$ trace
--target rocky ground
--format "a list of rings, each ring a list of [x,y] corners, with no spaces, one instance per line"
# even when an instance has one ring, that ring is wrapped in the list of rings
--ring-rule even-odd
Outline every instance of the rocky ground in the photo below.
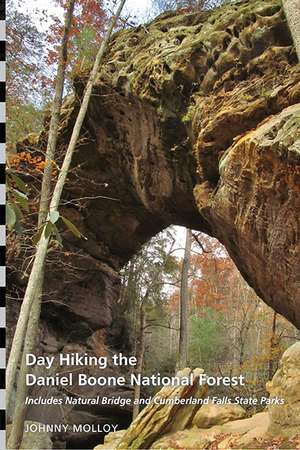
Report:
[[[284,404],[271,404],[264,411],[247,418],[247,412],[239,405],[215,405],[211,404],[195,407],[186,406],[180,407],[149,405],[143,410],[127,430],[112,433],[106,436],[104,445],[97,446],[94,450],[164,449],[169,450],[182,449],[186,450],[193,449],[226,449],[233,448],[242,450],[274,448],[279,449],[295,449],[300,448],[300,343],[296,343],[283,354],[279,367],[272,380],[267,385],[271,400],[277,397],[284,400]],[[206,394],[206,389],[197,385],[197,378],[191,390],[184,387],[175,389],[165,388],[158,392],[157,396],[165,398],[179,397],[184,398],[190,395],[203,398]]]

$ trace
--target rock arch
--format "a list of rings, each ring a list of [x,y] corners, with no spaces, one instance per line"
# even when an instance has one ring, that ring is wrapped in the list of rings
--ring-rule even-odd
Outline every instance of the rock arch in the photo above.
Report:
[[[65,239],[71,248],[80,249],[98,273],[95,291],[95,304],[107,305],[107,324],[111,319],[110,308],[118,294],[118,270],[146,240],[170,224],[185,225],[217,237],[226,247],[246,280],[266,302],[296,325],[300,325],[299,290],[299,154],[300,74],[290,34],[279,2],[250,0],[224,6],[212,12],[182,13],[165,13],[149,24],[115,33],[91,100],[80,143],[75,156],[73,169],[66,189],[63,209],[87,237],[88,241],[79,241],[66,234]],[[61,144],[67,141],[85,82],[85,74],[75,79],[76,99],[70,96],[64,104],[60,140]],[[72,288],[72,304],[77,308],[77,295],[82,296],[86,287]],[[47,130],[39,137],[39,146],[43,143]]]

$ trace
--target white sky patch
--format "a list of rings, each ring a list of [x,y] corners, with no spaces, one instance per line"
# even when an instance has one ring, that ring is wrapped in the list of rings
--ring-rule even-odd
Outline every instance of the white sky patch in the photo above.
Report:
[[[63,20],[64,16],[64,12],[62,8],[56,5],[53,0],[23,0],[19,7],[20,11],[33,17],[35,23],[39,31],[46,31],[51,23],[51,14],[59,17]],[[127,0],[124,7],[123,15],[131,15],[136,17],[140,21],[148,15],[151,10],[151,0]]]
[[[138,18],[144,18],[148,14],[151,9],[151,1],[149,0],[127,0],[125,4],[124,11],[126,13],[132,14]]]
[[[18,9],[25,14],[31,16],[33,20],[39,31],[46,31],[49,27],[52,22],[51,17],[53,15],[57,16],[63,19],[64,15],[63,8],[56,5],[53,1],[49,0],[24,0],[20,3],[18,3]]]

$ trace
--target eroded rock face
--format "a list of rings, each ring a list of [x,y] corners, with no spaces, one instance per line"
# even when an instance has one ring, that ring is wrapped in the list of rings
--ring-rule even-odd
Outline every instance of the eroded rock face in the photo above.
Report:
[[[199,428],[209,428],[215,425],[221,425],[227,422],[234,420],[243,419],[246,415],[246,411],[239,405],[231,405],[231,404],[219,406],[210,403],[202,406],[196,413],[192,423]]]
[[[281,359],[279,368],[275,374],[271,382],[267,383],[267,388],[270,394],[270,398],[276,398],[274,397],[284,398],[285,402],[283,405],[278,405],[274,404],[269,406],[270,424],[268,432],[272,435],[277,436],[289,436],[300,431],[300,342],[298,342],[287,350],[286,350]]]
[[[113,38],[91,100],[82,133],[83,138],[76,152],[68,185],[64,192],[65,200],[62,212],[71,218],[89,240],[81,241],[65,233],[65,241],[81,260],[89,261],[98,272],[95,282],[72,280],[72,292],[61,302],[69,305],[76,316],[89,320],[79,304],[78,297],[91,296],[97,310],[97,297],[105,311],[99,323],[90,326],[107,326],[112,320],[110,309],[118,295],[118,270],[149,238],[171,223],[188,226],[217,237],[227,248],[246,280],[268,304],[299,326],[299,227],[299,129],[300,73],[296,66],[296,55],[280,3],[272,1],[253,0],[225,6],[212,12],[184,14],[166,13],[145,27],[119,32]],[[69,137],[79,103],[70,97],[65,103],[62,118],[60,143],[65,144]],[[79,97],[86,81],[84,75],[76,80],[75,87]],[[40,146],[46,138],[46,130],[40,137]]]
[[[207,386],[199,386],[199,376],[204,370],[196,368],[193,372],[193,385],[174,387],[166,387],[160,390],[156,395],[153,401],[145,407],[135,420],[131,424],[127,431],[116,444],[116,450],[149,448],[162,434],[176,431],[183,430],[191,423],[199,405],[187,405],[181,406],[173,400],[180,399],[184,402],[190,398],[200,399],[204,397],[207,391]],[[192,371],[188,368],[178,372],[177,376],[182,376],[186,377],[190,375]]]
[[[299,239],[300,183],[300,104],[285,109],[280,113],[268,119],[260,126],[239,138],[225,153],[220,161],[221,176],[217,187],[209,199],[204,199],[199,184],[195,188],[195,194],[200,210],[210,223],[214,224],[216,233],[221,241],[225,242],[230,253],[240,270],[262,298],[275,309],[295,324],[299,324],[300,318],[299,300],[300,296],[299,267],[300,244]]]
[[[153,444],[150,448],[160,450],[167,450],[179,448],[184,448],[196,450],[199,449],[214,449],[217,444],[219,449],[235,448],[240,449],[245,448],[249,449],[253,448],[264,448],[258,446],[258,439],[262,438],[267,429],[269,422],[268,413],[259,413],[248,419],[231,421],[223,425],[218,424],[207,429],[200,429],[195,427],[171,434],[162,437]]]

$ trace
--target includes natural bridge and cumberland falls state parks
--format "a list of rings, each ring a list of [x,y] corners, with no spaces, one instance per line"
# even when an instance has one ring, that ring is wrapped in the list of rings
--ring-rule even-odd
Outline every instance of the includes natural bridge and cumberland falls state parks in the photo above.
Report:
[[[79,239],[67,231],[63,233],[64,251],[56,249],[49,253],[49,268],[46,273],[46,290],[55,298],[55,302],[43,302],[42,313],[44,323],[42,345],[57,354],[65,344],[64,352],[83,351],[94,330],[109,330],[110,345],[119,351],[126,350],[126,329],[115,309],[120,290],[119,271],[146,241],[171,224],[182,225],[218,238],[225,246],[245,279],[265,302],[295,325],[300,327],[300,240],[300,72],[293,43],[280,2],[275,0],[251,0],[226,5],[213,11],[180,14],[173,12],[163,14],[147,25],[118,32],[113,37],[91,99],[67,185],[64,190],[61,213],[72,221],[87,239]],[[88,74],[83,74],[74,81],[76,94],[65,98],[61,119],[59,143],[61,158],[70,136]],[[31,136],[19,146],[19,151],[44,149],[48,131],[46,119],[45,130],[38,136]],[[117,408],[103,412],[106,422],[108,416],[117,414],[128,425],[130,410]],[[99,420],[99,411],[88,412],[92,420]],[[118,395],[131,396],[131,392],[119,388]],[[61,414],[48,408],[44,415]],[[25,280],[14,280],[23,290]],[[8,314],[12,322],[18,311]],[[82,411],[72,411],[77,420]],[[108,368],[103,372],[108,376],[112,369]],[[73,270],[66,270],[71,260]],[[92,390],[84,395],[93,396]]]

